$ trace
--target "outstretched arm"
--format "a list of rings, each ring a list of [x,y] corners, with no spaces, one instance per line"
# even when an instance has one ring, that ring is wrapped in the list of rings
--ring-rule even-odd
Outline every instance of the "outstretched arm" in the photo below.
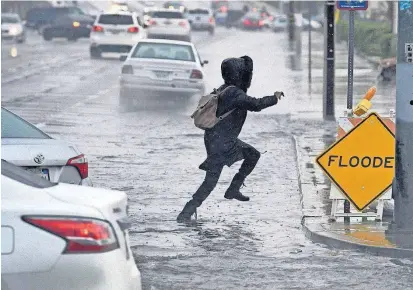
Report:
[[[256,98],[249,96],[241,90],[238,90],[236,97],[235,99],[234,97],[234,105],[236,108],[245,110],[258,112],[264,109],[277,104],[278,100],[277,96],[275,94],[271,96],[267,96],[260,98]]]

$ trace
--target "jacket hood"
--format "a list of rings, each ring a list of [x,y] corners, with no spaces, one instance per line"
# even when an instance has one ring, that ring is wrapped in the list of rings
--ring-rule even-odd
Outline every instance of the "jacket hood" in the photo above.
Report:
[[[224,60],[221,65],[221,70],[222,76],[226,85],[234,85],[240,88],[246,92],[249,87],[250,87],[252,78],[253,70],[253,62],[251,58],[247,56],[244,56],[239,58],[229,58]]]

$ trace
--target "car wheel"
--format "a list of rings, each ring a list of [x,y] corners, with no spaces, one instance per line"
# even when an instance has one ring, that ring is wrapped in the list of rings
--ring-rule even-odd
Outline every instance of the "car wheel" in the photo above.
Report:
[[[53,38],[51,30],[47,29],[43,31],[43,36],[44,40],[49,41],[51,41]]]
[[[95,47],[92,48],[91,46],[90,51],[90,57],[93,59],[97,59],[101,58],[101,53],[99,49]]]
[[[17,39],[17,43],[24,43],[25,41],[25,37],[24,37]]]

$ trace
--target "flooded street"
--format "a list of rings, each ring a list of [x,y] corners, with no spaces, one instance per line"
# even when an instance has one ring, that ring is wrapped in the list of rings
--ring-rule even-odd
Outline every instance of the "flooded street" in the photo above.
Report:
[[[302,211],[296,152],[295,135],[314,130],[320,137],[329,133],[323,129],[322,115],[322,34],[313,35],[313,80],[310,91],[306,71],[292,71],[288,58],[288,47],[285,33],[261,32],[246,32],[233,29],[218,28],[214,36],[201,32],[193,34],[193,41],[203,59],[210,61],[205,67],[207,91],[222,84],[220,65],[225,57],[248,55],[254,60],[254,77],[248,94],[257,97],[271,94],[278,89],[287,95],[278,105],[259,113],[249,113],[240,138],[256,147],[263,155],[242,190],[252,201],[244,203],[224,199],[224,193],[240,163],[225,169],[215,190],[198,210],[198,220],[190,225],[177,225],[176,216],[203,180],[205,173],[197,168],[206,156],[203,141],[203,132],[194,126],[190,116],[196,105],[196,99],[171,104],[158,102],[156,108],[123,113],[118,107],[119,77],[122,63],[117,59],[90,60],[88,53],[88,40],[80,40],[75,43],[57,40],[45,43],[35,34],[29,37],[27,43],[17,45],[18,57],[6,55],[12,45],[2,44],[2,106],[20,115],[54,137],[75,143],[89,158],[89,174],[95,186],[121,190],[127,192],[133,224],[130,235],[135,260],[142,274],[143,287],[148,290],[163,289],[413,289],[413,267],[397,264],[393,259],[373,256],[368,254],[332,249],[313,243],[306,239],[301,228]],[[371,86],[378,85],[373,107],[385,116],[395,103],[394,86],[376,84],[377,70],[363,59],[356,57],[355,86],[355,104]],[[345,107],[347,72],[346,53],[339,45],[336,55],[336,116],[341,116]],[[307,65],[306,34],[303,34],[303,68]]]

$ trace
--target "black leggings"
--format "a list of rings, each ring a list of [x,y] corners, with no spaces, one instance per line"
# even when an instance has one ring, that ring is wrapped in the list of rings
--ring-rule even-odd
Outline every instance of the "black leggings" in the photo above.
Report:
[[[206,199],[216,186],[220,177],[221,173],[223,169],[223,166],[212,170],[207,171],[204,181],[193,196],[193,200],[198,208],[203,202]],[[243,147],[242,152],[244,160],[239,170],[239,174],[245,179],[254,169],[260,157],[260,152],[256,150],[256,149],[252,147],[244,148]]]

